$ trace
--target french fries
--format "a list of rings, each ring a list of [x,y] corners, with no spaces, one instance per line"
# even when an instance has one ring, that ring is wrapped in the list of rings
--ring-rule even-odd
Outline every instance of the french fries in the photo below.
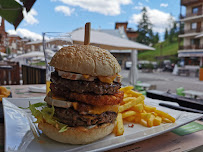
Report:
[[[140,93],[133,90],[133,86],[129,86],[119,89],[124,92],[124,98],[121,104],[120,105],[116,123],[114,130],[114,132],[116,135],[117,136],[123,135],[124,131],[124,128],[123,121],[140,124],[146,127],[151,127],[160,125],[162,123],[173,123],[175,122],[175,118],[168,114],[160,110],[157,110],[156,107],[153,107],[145,104],[144,101],[145,97]]]
[[[116,125],[116,129],[115,132],[117,136],[123,135],[124,131],[123,121],[122,116],[122,114],[120,113],[118,113],[117,120],[115,121],[117,121]]]
[[[8,97],[10,95],[10,91],[5,88],[6,87],[0,86],[0,101],[2,101],[2,98]]]

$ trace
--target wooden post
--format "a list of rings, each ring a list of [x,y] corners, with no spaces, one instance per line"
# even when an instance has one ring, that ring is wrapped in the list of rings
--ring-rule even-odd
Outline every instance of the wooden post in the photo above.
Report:
[[[90,41],[90,37],[91,23],[89,22],[85,24],[85,34],[84,41],[84,45],[89,45]]]

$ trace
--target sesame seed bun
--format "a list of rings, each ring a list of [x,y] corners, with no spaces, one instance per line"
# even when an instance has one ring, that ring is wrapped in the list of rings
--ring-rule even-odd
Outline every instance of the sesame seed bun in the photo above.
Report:
[[[64,47],[57,52],[55,54],[49,64],[59,70],[83,74],[87,74],[93,76],[111,76],[120,72],[121,70],[120,66],[117,61],[115,57],[108,51],[104,49],[97,47],[89,45],[74,45],[72,46]]]
[[[44,122],[40,122],[38,125],[39,129],[41,129],[45,135],[54,140],[62,143],[75,144],[87,144],[102,138],[106,136],[112,132],[114,127],[114,124],[112,123],[107,123],[100,126],[96,126],[92,128],[88,129],[84,127],[70,127],[64,132],[60,133],[58,129],[52,125],[49,124]]]

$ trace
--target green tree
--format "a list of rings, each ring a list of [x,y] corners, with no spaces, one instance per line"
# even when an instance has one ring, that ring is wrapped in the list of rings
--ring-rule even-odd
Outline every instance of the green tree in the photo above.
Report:
[[[138,27],[138,36],[136,40],[137,42],[148,45],[151,43],[151,38],[150,38],[152,35],[153,34],[152,29],[152,25],[149,20],[149,18],[147,14],[147,10],[144,6],[142,10],[141,9],[142,14],[142,18],[139,22]]]
[[[159,41],[159,34],[158,31],[154,37],[154,44],[158,43]]]
[[[165,31],[164,40],[167,40],[169,35],[168,30],[166,27]]]

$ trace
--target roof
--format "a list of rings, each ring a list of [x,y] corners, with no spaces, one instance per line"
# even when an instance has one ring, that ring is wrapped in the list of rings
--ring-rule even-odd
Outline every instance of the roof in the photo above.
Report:
[[[107,33],[96,30],[91,29],[90,44],[93,45],[98,46],[105,49],[110,50],[127,50],[131,49],[140,50],[153,50],[155,49],[146,45],[129,40],[125,39],[115,36],[108,34]],[[80,28],[75,30],[70,34],[72,35],[72,39],[75,44],[83,44],[84,42],[84,28]]]

